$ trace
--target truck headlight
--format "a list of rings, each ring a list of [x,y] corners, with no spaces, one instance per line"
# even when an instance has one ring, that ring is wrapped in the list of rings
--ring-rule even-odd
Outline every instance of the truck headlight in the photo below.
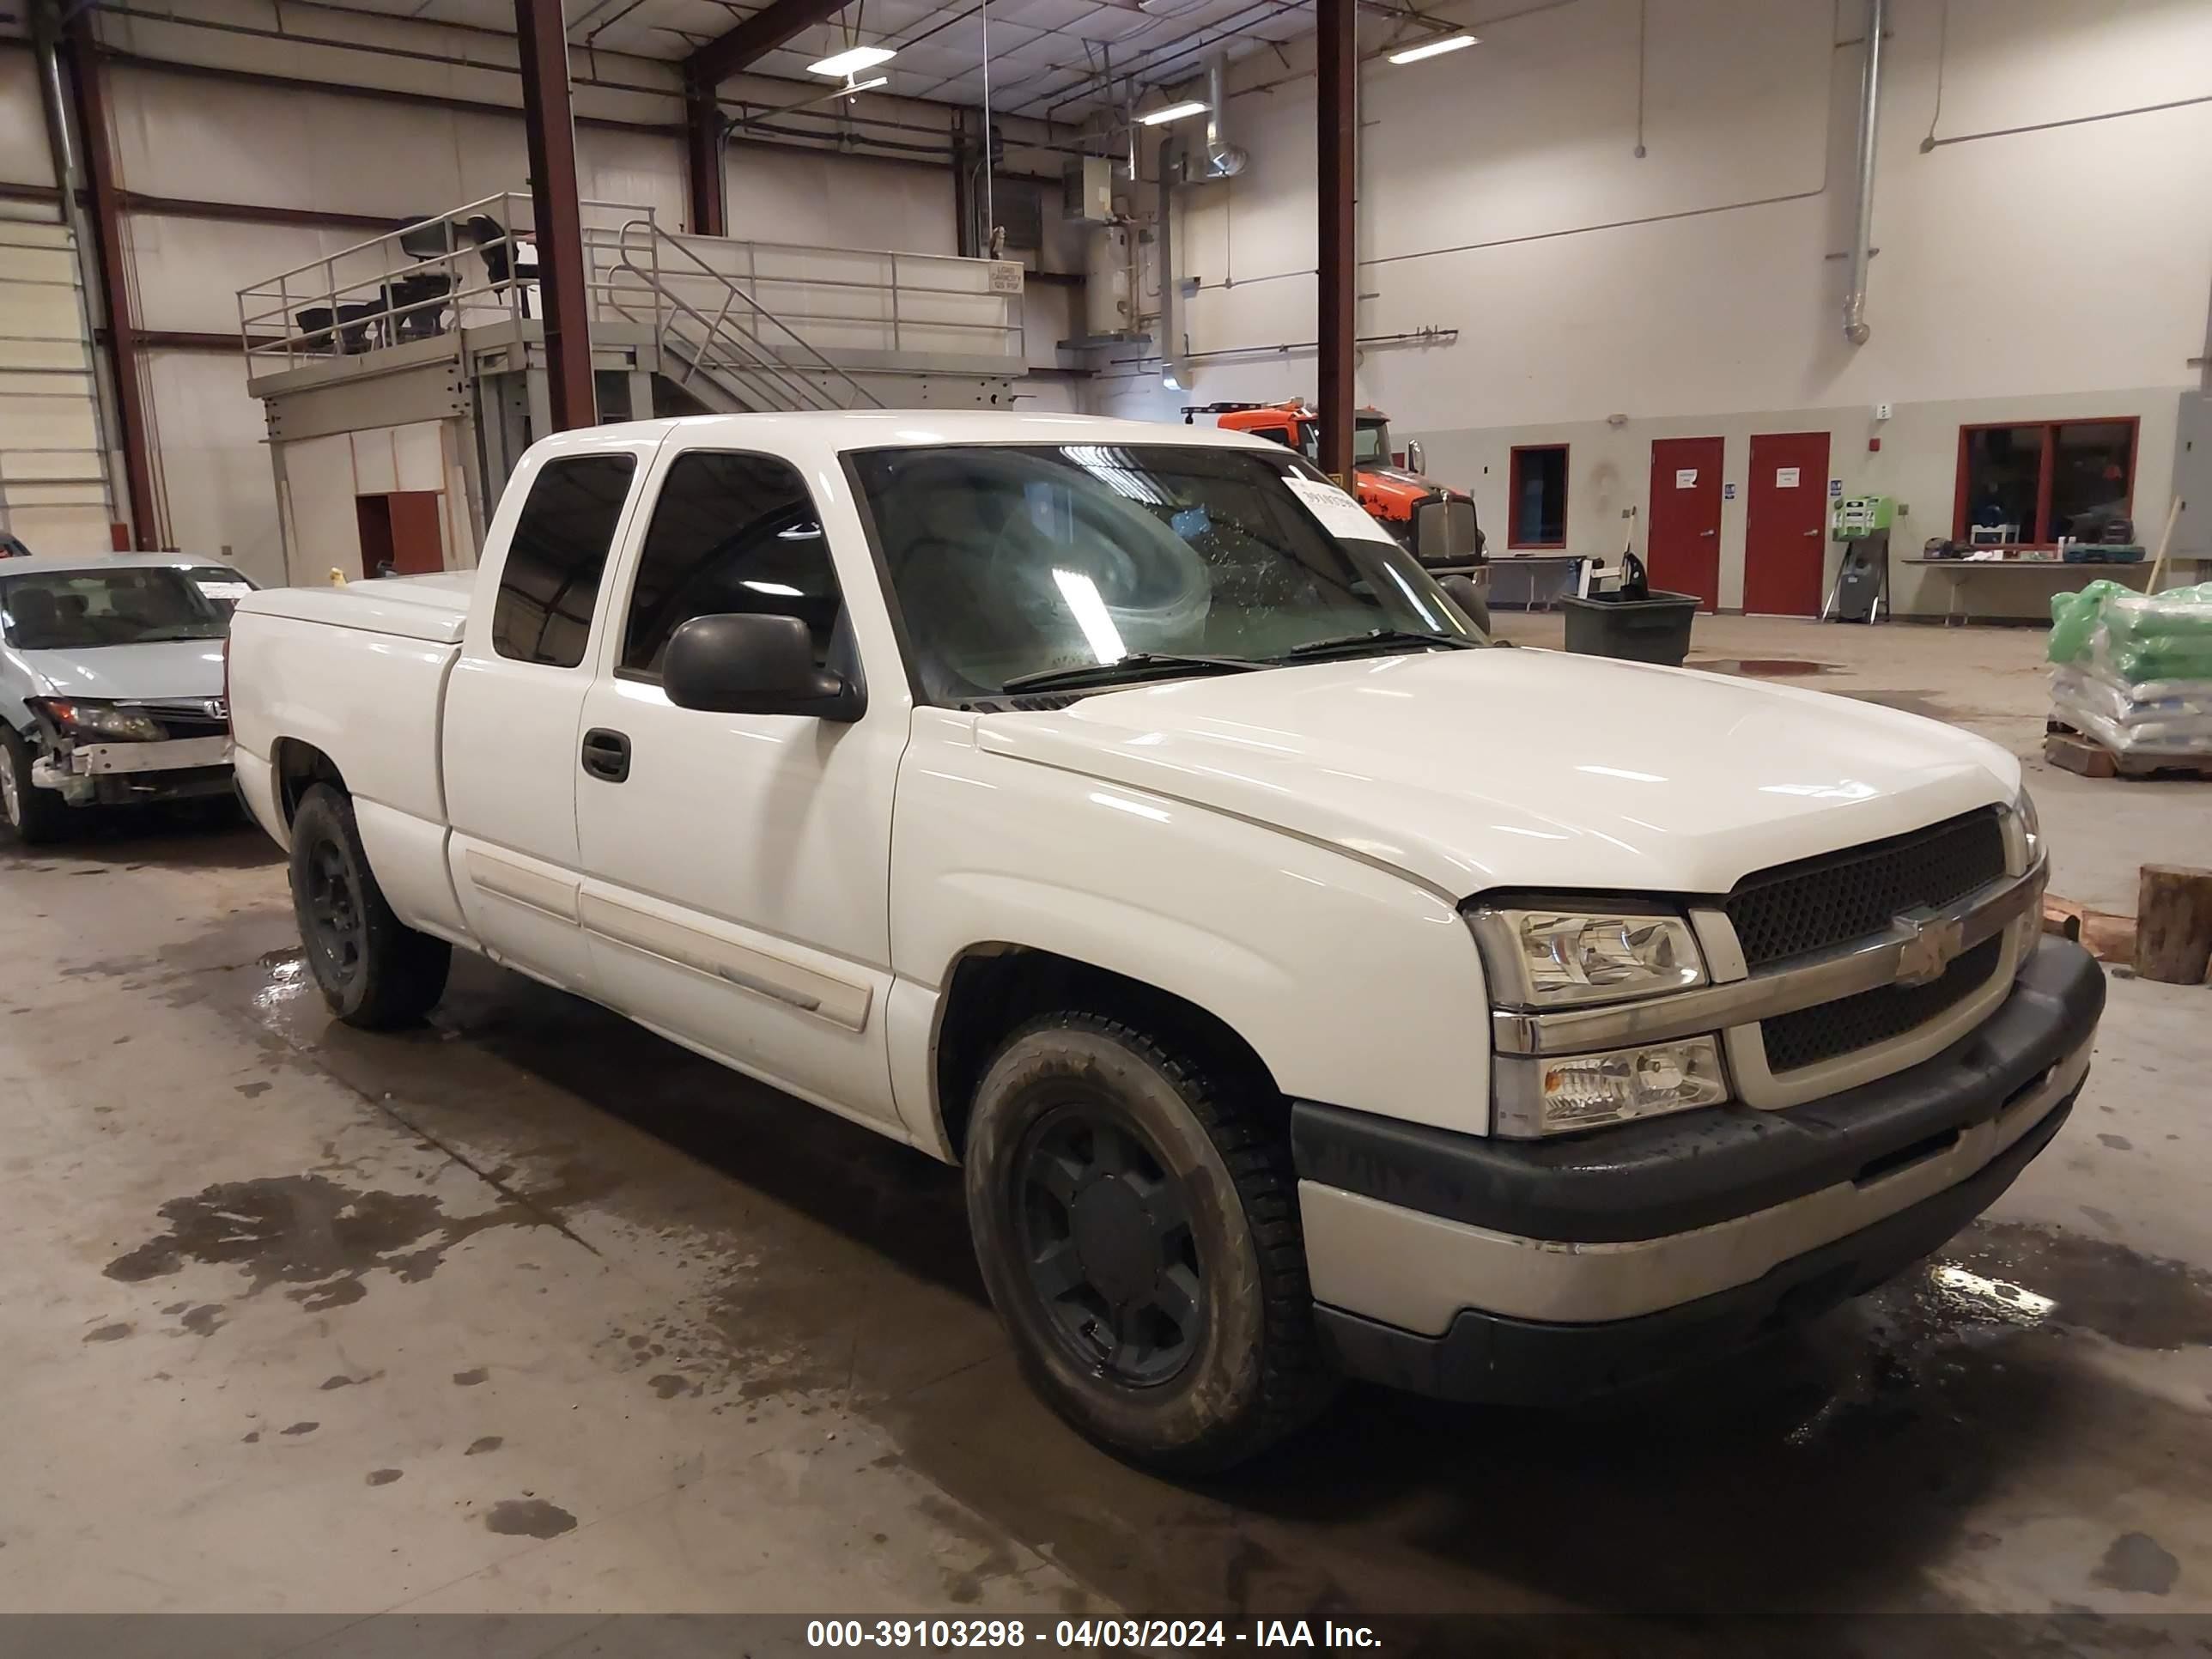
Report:
[[[68,737],[106,741],[160,741],[165,735],[161,726],[141,710],[120,708],[107,701],[73,698],[40,697],[26,699],[27,706]]]
[[[1539,1009],[1632,1000],[1689,989],[1706,983],[1707,975],[1692,933],[1686,919],[1670,913],[1621,909],[1583,912],[1553,908],[1474,908],[1469,916],[1497,1006]]]
[[[1495,1133],[1505,1136],[1534,1139],[1723,1103],[1729,1097],[1717,1041],[1711,1035],[1592,1054],[1537,1058],[1499,1056],[1495,1059]]]
[[[2020,819],[2024,837],[2027,866],[2032,870],[2041,854],[2041,839],[2039,815],[2028,790],[2023,784],[2015,799],[2014,810]]]

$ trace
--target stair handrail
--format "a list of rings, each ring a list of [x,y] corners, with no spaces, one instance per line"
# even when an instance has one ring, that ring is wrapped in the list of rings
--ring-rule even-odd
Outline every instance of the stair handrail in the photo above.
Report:
[[[742,347],[749,346],[757,362],[740,371],[782,376],[784,371],[797,368],[801,374],[817,373],[841,380],[856,398],[872,407],[882,407],[882,402],[850,374],[732,279],[646,216],[625,222],[618,234],[619,270],[627,270],[651,288],[661,301],[705,325],[709,346],[716,336],[727,336]],[[700,274],[719,282],[726,292],[720,315],[713,319],[666,286],[661,277],[660,250],[663,244],[690,260]],[[768,346],[753,330],[728,321],[728,306],[732,300],[741,301],[751,316],[767,321],[812,362],[802,368]],[[632,232],[641,228],[649,238],[653,268],[650,273],[637,264],[629,245]],[[850,408],[851,403],[817,402],[812,407]],[[826,395],[814,387],[805,387],[817,400]]]

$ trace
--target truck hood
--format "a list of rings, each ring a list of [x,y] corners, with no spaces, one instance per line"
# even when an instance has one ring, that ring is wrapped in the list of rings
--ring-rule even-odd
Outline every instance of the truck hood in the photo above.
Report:
[[[979,748],[1264,823],[1407,874],[1454,899],[1500,886],[1721,894],[1758,869],[1887,836],[2015,796],[2019,763],[1999,746],[1931,720],[1833,696],[1705,674],[1519,647],[1389,656],[1164,684],[1090,696],[1061,711],[991,713],[976,722]]]
[[[1442,486],[1426,475],[1400,467],[1389,465],[1368,465],[1356,469],[1356,482],[1359,490],[1395,501],[1414,502],[1440,495],[1448,499],[1467,499],[1467,492]]]
[[[212,698],[222,696],[223,682],[222,641],[219,639],[161,641],[135,645],[23,651],[18,653],[40,685],[32,694],[109,699]]]

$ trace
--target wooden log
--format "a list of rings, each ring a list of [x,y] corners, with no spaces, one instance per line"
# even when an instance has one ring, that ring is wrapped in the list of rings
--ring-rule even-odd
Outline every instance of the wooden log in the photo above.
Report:
[[[2212,970],[2212,868],[2148,864],[2141,867],[2134,961],[2135,970],[2143,978],[2172,983],[2202,984]]]

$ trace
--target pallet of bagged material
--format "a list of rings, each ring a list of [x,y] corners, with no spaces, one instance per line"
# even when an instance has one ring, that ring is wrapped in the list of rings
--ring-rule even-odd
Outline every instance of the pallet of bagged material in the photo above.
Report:
[[[2045,758],[2049,764],[2092,779],[2118,778],[2135,780],[2165,778],[2212,781],[2212,757],[2154,754],[2122,754],[2096,740],[2053,722],[2045,737]]]

